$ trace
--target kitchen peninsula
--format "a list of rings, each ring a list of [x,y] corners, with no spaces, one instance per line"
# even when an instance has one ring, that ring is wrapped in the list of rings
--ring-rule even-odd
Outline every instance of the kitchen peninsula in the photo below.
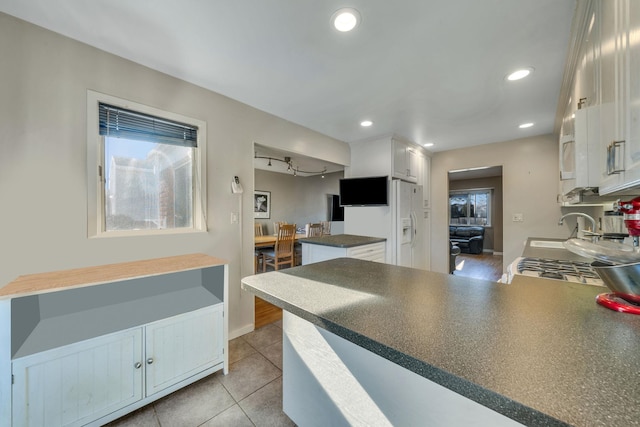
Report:
[[[385,245],[386,239],[384,238],[344,234],[338,234],[336,235],[328,235],[317,237],[300,238],[299,241],[302,245],[302,264],[307,264],[342,257],[348,257],[380,262],[385,262],[386,247]]]
[[[603,288],[536,278],[523,277],[517,284],[501,284],[349,258],[341,258],[242,279],[242,287],[284,310],[283,410],[299,425],[427,425],[635,426],[640,423],[640,317],[611,311],[595,304],[595,297]]]

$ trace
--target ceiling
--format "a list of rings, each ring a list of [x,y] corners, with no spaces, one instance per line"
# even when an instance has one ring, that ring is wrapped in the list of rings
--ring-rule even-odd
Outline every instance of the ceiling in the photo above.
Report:
[[[347,143],[394,133],[420,144],[432,142],[434,152],[555,132],[554,126],[576,0],[271,0],[267,1],[201,0],[64,0],[0,0],[1,11],[208,89]],[[336,10],[348,6],[359,10],[363,21],[351,33],[341,33],[331,28],[330,17]],[[509,82],[503,77],[520,67],[533,67],[535,71],[524,80]],[[374,124],[366,129],[358,124],[367,118]],[[526,121],[535,125],[525,130],[517,126]]]

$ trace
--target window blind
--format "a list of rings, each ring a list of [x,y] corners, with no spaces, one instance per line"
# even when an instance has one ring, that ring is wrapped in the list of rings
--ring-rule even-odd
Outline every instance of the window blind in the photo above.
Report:
[[[196,148],[197,144],[197,127],[121,108],[103,103],[99,103],[99,131],[100,135],[161,143]]]

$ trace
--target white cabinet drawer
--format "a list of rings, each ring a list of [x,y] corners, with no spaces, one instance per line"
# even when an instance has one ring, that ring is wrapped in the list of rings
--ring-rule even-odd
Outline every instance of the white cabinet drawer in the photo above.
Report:
[[[380,262],[385,262],[385,243],[383,242],[376,243],[348,248],[346,255],[348,257]]]

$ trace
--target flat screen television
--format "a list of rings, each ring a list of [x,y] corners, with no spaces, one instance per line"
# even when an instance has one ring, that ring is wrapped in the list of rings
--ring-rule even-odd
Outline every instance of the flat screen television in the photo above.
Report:
[[[348,178],[340,179],[339,183],[340,193],[340,206],[381,206],[388,205],[388,176],[379,176],[377,177],[370,177]]]

